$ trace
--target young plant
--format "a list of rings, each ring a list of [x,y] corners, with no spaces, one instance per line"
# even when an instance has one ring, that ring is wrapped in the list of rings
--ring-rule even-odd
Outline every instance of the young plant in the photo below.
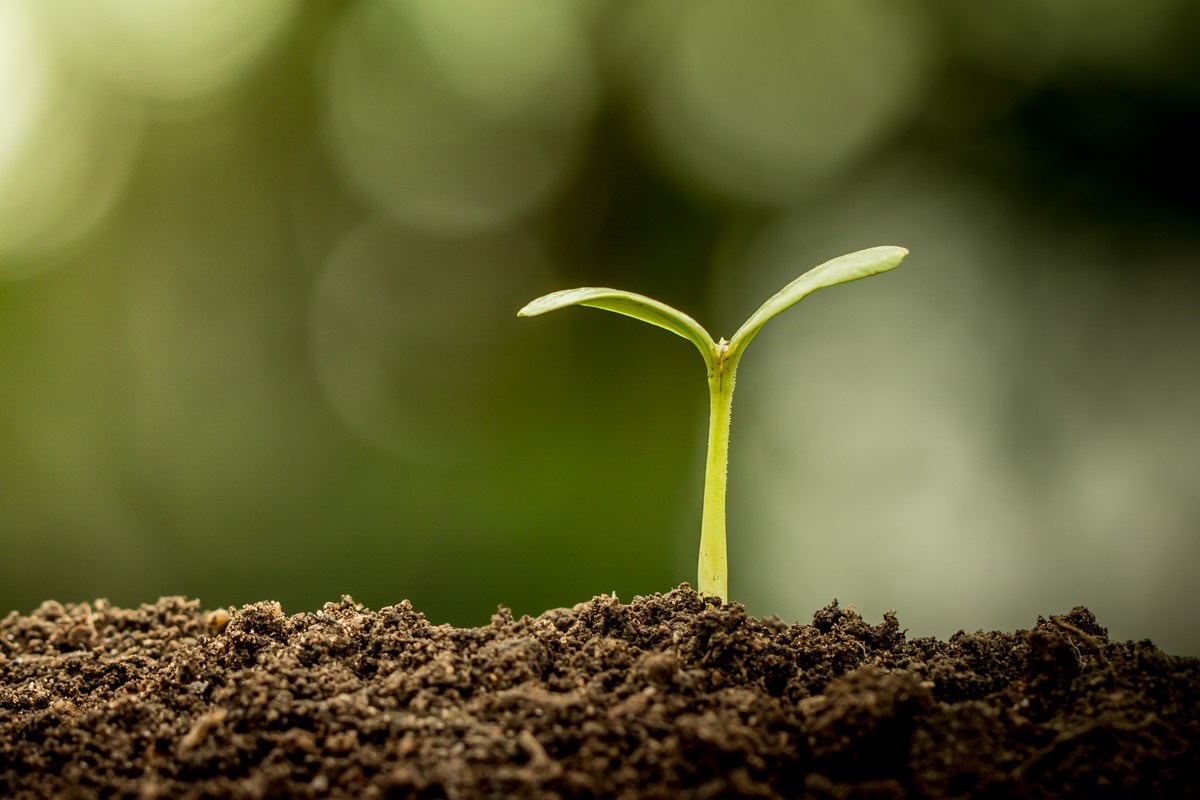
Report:
[[[689,316],[663,303],[635,293],[606,288],[586,287],[555,292],[535,299],[517,313],[523,317],[535,316],[570,306],[589,306],[635,318],[672,332],[692,342],[699,350],[706,364],[710,401],[710,414],[697,589],[701,595],[727,599],[726,488],[731,406],[737,368],[748,344],[769,320],[818,289],[867,277],[896,268],[908,253],[903,247],[883,246],[860,251],[830,260],[808,271],[766,301],[738,330],[730,340],[714,341],[704,328]]]

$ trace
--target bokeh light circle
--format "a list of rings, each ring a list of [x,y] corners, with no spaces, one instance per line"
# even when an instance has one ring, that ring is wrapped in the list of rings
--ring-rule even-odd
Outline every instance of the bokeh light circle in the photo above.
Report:
[[[75,58],[116,87],[135,96],[151,100],[181,103],[200,101],[228,90],[259,62],[288,28],[301,5],[285,0],[170,0],[62,0],[48,5]]]
[[[0,95],[5,98],[5,111],[0,117],[0,280],[27,278],[45,271],[97,224],[112,207],[129,177],[141,132],[141,115],[136,107],[110,95],[65,63],[59,50],[54,48],[42,6],[12,0],[0,0]]]
[[[656,10],[631,15],[626,40],[635,44],[627,77],[642,109],[651,146],[660,159],[687,180],[742,201],[770,204],[789,201],[812,191],[893,131],[915,104],[921,85],[927,41],[922,24],[910,8],[881,0],[825,0],[797,3],[786,0],[746,0],[736,3],[708,0],[694,3],[659,3]]]
[[[4,184],[6,174],[13,166],[39,115],[48,91],[49,64],[27,5],[16,0],[0,0],[0,97],[4,97],[4,113],[0,115],[0,187]]]
[[[329,144],[335,159],[350,182],[383,213],[429,230],[468,232],[499,228],[546,203],[569,174],[596,103],[597,87],[593,58],[580,15],[569,5],[543,0],[520,0],[498,4],[469,0],[402,2],[393,0],[361,5],[350,11],[330,39],[327,82]]]

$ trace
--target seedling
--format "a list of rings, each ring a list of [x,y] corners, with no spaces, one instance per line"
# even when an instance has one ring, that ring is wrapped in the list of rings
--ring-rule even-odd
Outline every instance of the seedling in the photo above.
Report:
[[[589,306],[635,318],[672,332],[692,342],[699,350],[706,364],[710,401],[710,414],[697,589],[701,595],[727,599],[726,492],[731,406],[737,368],[748,344],[769,320],[818,289],[867,277],[896,268],[908,253],[903,247],[883,246],[860,251],[830,260],[808,271],[766,301],[738,330],[730,340],[714,341],[705,329],[690,316],[656,300],[630,292],[606,288],[588,287],[559,291],[535,299],[518,312],[518,316],[535,316],[570,306]]]

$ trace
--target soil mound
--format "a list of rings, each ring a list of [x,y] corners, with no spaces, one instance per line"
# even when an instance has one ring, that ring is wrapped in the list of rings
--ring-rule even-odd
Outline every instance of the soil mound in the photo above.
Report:
[[[29,616],[11,614],[0,622],[0,796],[7,798],[124,796],[140,798],[265,797],[620,797],[624,798],[1191,797],[1198,794],[1200,661],[1167,656],[1148,642],[1113,643],[1086,608],[1039,621],[1029,632],[957,634],[946,641],[907,638],[892,613],[876,626],[834,603],[816,613],[809,626],[749,617],[740,604],[709,605],[686,586],[624,605],[608,597],[518,620],[502,607],[488,626],[462,629],[430,624],[406,602],[374,612],[345,599],[316,612],[287,616],[274,602],[205,614],[197,602],[170,597],[132,611],[95,604],[45,604]]]

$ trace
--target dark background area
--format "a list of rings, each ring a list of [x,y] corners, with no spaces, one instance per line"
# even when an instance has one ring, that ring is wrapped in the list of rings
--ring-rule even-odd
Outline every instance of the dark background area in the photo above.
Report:
[[[435,622],[484,623],[500,602],[526,614],[615,591],[624,599],[694,580],[707,406],[702,363],[686,342],[642,325],[584,309],[523,321],[514,312],[534,296],[575,285],[609,285],[658,297],[726,337],[768,296],[817,262],[871,245],[903,244],[912,254],[897,272],[816,295],[771,323],[743,362],[734,408],[729,499],[731,594],[753,612],[803,620],[835,596],[873,620],[892,607],[913,636],[1030,626],[1036,617],[1086,603],[1117,638],[1152,638],[1171,653],[1200,654],[1192,611],[1200,598],[1200,333],[1195,145],[1200,138],[1200,10],[1186,0],[957,3],[941,0],[554,2],[548,0],[297,3],[0,0],[0,611],[103,596],[126,605],[184,593],[213,606],[276,598],[294,612],[349,594],[374,608],[408,598]]]

